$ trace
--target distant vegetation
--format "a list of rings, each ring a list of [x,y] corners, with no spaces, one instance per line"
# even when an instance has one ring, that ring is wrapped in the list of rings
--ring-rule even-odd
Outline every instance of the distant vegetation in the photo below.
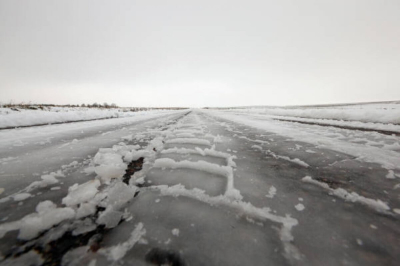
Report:
[[[63,105],[45,104],[19,103],[14,103],[12,102],[4,104],[0,102],[0,108],[9,108],[13,110],[18,111],[18,109],[41,110],[48,110],[53,107],[68,108],[86,108],[109,109],[117,109],[115,108],[121,109],[124,111],[129,111],[136,112],[134,111],[157,110],[162,110],[160,109],[168,110],[172,110],[189,109],[184,107],[120,107],[114,103],[109,104],[105,102],[106,103],[100,104],[101,103],[86,104],[84,103],[80,105],[69,104]]]

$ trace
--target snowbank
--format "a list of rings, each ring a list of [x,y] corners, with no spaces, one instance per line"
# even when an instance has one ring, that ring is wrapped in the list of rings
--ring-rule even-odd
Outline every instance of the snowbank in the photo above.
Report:
[[[114,118],[136,116],[140,116],[144,114],[153,113],[166,112],[162,110],[131,112],[125,112],[119,109],[103,109],[81,108],[55,108],[47,110],[30,110],[22,109],[18,111],[14,111],[8,108],[0,108],[0,129],[26,126],[41,125],[70,122],[93,120],[99,119]]]
[[[365,104],[342,106],[318,107],[279,108],[269,107],[260,107],[238,108],[227,110],[229,111],[268,115],[290,117],[337,120],[352,121],[358,121],[368,123],[375,123],[396,124],[400,125],[400,103],[396,104],[391,103],[383,104]]]

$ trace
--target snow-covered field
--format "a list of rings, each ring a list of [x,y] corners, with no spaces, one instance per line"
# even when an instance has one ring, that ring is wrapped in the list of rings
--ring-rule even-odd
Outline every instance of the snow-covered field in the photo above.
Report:
[[[361,161],[378,163],[390,171],[394,169],[400,170],[400,137],[394,134],[390,135],[372,131],[354,130],[343,129],[332,125],[327,127],[325,126],[302,124],[295,121],[284,121],[272,119],[269,115],[250,114],[239,111],[209,111],[208,113],[231,121],[288,137],[293,140],[305,142],[354,156]],[[393,176],[391,173],[387,176]]]
[[[360,104],[342,105],[295,107],[257,107],[233,108],[223,110],[229,112],[257,115],[274,119],[286,120],[311,123],[326,125],[330,125],[346,127],[370,129],[374,130],[391,131],[400,133],[400,102],[391,102],[387,103],[372,103]]]
[[[0,108],[0,129],[18,127],[50,124],[70,122],[112,118],[139,116],[143,114],[147,114],[148,111],[133,112],[125,108],[113,108],[109,109],[99,108],[73,107],[46,107],[42,109],[33,110],[18,108]],[[156,113],[160,111],[152,111]]]

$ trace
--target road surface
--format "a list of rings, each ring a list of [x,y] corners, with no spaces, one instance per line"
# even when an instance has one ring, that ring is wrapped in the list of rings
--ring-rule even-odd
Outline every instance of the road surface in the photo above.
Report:
[[[99,121],[68,125],[48,126],[30,138],[29,134],[34,129],[20,129],[14,136],[7,135],[8,141],[2,139],[2,157],[0,187],[4,189],[1,202],[0,249],[4,265],[31,263],[39,265],[241,265],[400,265],[400,241],[398,181],[398,169],[352,155],[324,145],[294,139],[285,135],[226,119],[218,113],[193,110],[176,112],[140,121]],[[275,121],[295,130],[318,130],[313,126]],[[121,175],[121,164],[126,168],[130,161],[133,176]],[[339,129],[349,135],[365,134],[355,130]],[[36,218],[41,225],[32,225]],[[42,202],[50,200],[54,205]],[[390,157],[392,153],[381,153]]]

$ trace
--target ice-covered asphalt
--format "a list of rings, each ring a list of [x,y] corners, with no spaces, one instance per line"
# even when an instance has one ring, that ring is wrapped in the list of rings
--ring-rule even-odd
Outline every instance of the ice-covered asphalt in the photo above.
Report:
[[[308,142],[303,142],[278,133],[226,120],[216,113],[197,111],[181,111],[140,121],[121,120],[88,122],[77,125],[58,125],[40,129],[20,129],[1,141],[0,188],[5,189],[0,196],[0,237],[0,251],[5,263],[23,263],[77,265],[335,265],[400,265],[400,203],[398,193],[398,169],[363,160],[353,155]],[[47,227],[33,226],[33,237],[21,237],[25,225],[19,221],[32,213],[42,222],[44,215],[35,206],[48,199],[62,209],[66,203],[72,215]],[[127,186],[118,178],[112,180],[107,177],[118,173],[119,164],[107,165],[103,159],[116,157],[134,160],[143,157],[145,161],[142,169],[134,174]],[[91,186],[86,192],[71,194],[74,190],[68,188],[76,183],[81,184],[94,179],[101,180],[101,185]],[[95,204],[97,209],[78,218],[84,204]],[[69,193],[76,197],[76,205],[63,200]],[[74,229],[75,239],[74,245],[62,244],[71,240],[69,236]],[[68,247],[61,251],[54,244]]]

